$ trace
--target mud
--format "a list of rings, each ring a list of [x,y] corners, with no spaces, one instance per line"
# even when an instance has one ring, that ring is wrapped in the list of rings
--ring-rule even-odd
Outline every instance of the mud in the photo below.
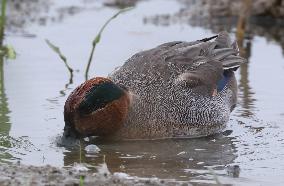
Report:
[[[238,16],[244,7],[245,6],[250,6],[250,14],[253,16],[269,16],[277,18],[278,17],[283,17],[284,15],[284,0],[237,0],[233,1],[227,0],[202,0],[198,1],[192,0],[179,0],[184,4],[192,6],[192,5],[196,8],[194,12],[203,11],[206,9],[211,15],[216,16]]]
[[[190,186],[191,184],[184,182],[177,182],[174,180],[164,180],[156,178],[143,178],[131,177],[124,173],[110,173],[105,163],[97,167],[97,172],[93,173],[87,172],[88,168],[81,164],[74,164],[74,166],[68,169],[62,168],[53,167],[49,165],[43,166],[33,166],[21,165],[20,163],[10,164],[12,165],[2,164],[0,166],[0,186],[19,186],[23,185],[52,186],[71,186],[82,185],[86,186],[97,185],[110,185],[108,186],[117,185],[129,186],[136,185],[136,186],[143,185],[155,186],[164,185],[169,185],[167,186],[175,185]]]
[[[247,40],[252,40],[254,36],[260,36],[265,37],[268,41],[272,41],[279,44],[283,50],[284,48],[284,31],[283,33],[284,23],[283,19],[284,13],[284,1],[277,4],[277,2],[273,0],[267,1],[260,0],[252,1],[251,5],[243,4],[243,0],[230,1],[226,0],[216,1],[205,0],[197,1],[188,0],[190,1],[180,0],[179,2],[185,5],[180,10],[173,14],[162,14],[146,17],[143,20],[145,24],[153,24],[157,26],[164,26],[184,24],[188,24],[194,27],[202,27],[210,30],[215,33],[225,30],[232,32],[236,32],[236,27],[238,23],[239,17],[243,7],[247,5],[249,9],[245,31],[245,36]]]

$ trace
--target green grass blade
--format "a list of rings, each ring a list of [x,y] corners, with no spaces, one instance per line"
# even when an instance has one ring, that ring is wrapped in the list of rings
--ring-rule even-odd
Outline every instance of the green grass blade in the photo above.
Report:
[[[81,176],[80,175],[79,186],[84,186],[84,178],[85,177]]]
[[[69,66],[67,62],[67,58],[61,53],[60,48],[51,43],[50,41],[46,39],[47,40],[45,40],[47,44],[54,52],[58,54],[60,58],[64,63],[67,68],[71,74],[72,76],[73,70],[70,66]]]
[[[127,7],[129,8],[122,9],[120,10],[106,21],[104,25],[103,25],[98,33],[94,39],[92,43],[92,47],[91,51],[87,65],[85,73],[85,77],[87,81],[88,78],[88,75],[90,66],[92,61],[94,52],[97,44],[100,42],[101,38],[101,36],[104,30],[109,23],[119,15],[125,12],[133,9],[133,7]]]
[[[118,12],[108,19],[102,27],[97,35],[93,41],[93,46],[99,43],[100,41],[101,36],[104,30],[109,23],[119,15],[123,13],[133,9],[133,7],[127,7],[129,8],[122,9],[118,11]]]
[[[6,47],[7,53],[6,54],[8,59],[16,59],[16,53],[14,49],[11,45],[7,45]]]

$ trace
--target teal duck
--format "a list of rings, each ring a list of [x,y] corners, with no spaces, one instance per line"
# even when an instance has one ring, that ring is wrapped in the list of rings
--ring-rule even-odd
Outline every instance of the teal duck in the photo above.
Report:
[[[64,132],[65,136],[83,137],[88,136],[97,136],[124,139],[147,139],[170,138],[192,138],[211,135],[222,131],[228,122],[230,113],[236,105],[237,97],[237,84],[234,72],[246,60],[238,55],[239,51],[236,42],[231,42],[228,32],[222,32],[215,36],[191,42],[183,42],[179,41],[166,43],[149,50],[140,52],[134,55],[122,66],[106,78],[98,77],[88,80],[75,89],[70,95],[65,103],[64,112],[65,125]]]

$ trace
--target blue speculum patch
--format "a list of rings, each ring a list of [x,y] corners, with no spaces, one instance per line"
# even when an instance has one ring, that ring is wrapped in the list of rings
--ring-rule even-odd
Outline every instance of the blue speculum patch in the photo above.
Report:
[[[221,79],[218,81],[217,85],[217,89],[218,93],[220,92],[225,88],[229,81],[232,75],[232,72],[230,71],[224,71],[224,72]]]

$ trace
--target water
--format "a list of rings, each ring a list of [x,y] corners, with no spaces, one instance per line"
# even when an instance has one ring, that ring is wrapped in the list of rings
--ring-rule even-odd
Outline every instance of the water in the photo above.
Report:
[[[89,144],[96,144],[100,151],[89,154],[82,150],[81,161],[95,166],[105,160],[111,172],[124,172],[132,176],[168,178],[180,181],[189,181],[195,184],[216,183],[208,167],[213,169],[221,183],[244,185],[282,185],[284,181],[284,109],[283,84],[284,80],[283,33],[284,27],[270,26],[262,27],[256,24],[252,24],[250,38],[245,40],[244,48],[249,56],[249,63],[242,66],[236,74],[239,84],[239,96],[238,105],[232,114],[225,132],[216,136],[199,139],[180,139],[148,141],[132,141],[118,142],[90,140],[82,142],[82,149]],[[80,148],[58,147],[56,144],[64,126],[63,115],[63,107],[68,94],[78,85],[84,81],[84,73],[93,38],[106,20],[118,10],[114,7],[103,7],[103,1],[87,0],[72,0],[72,7],[70,1],[43,1],[27,1],[20,6],[8,1],[9,14],[13,15],[8,22],[6,42],[14,46],[18,54],[16,61],[5,60],[1,67],[0,86],[0,162],[14,162],[19,160],[25,164],[39,165],[70,166],[75,162],[80,162]],[[174,0],[169,1],[153,0],[139,2],[133,10],[120,16],[110,24],[103,34],[102,39],[95,52],[95,58],[90,70],[90,76],[105,76],[117,67],[123,64],[125,60],[135,53],[150,48],[162,43],[175,40],[185,40],[189,41],[211,36],[219,30],[227,28],[234,37],[234,27],[222,22],[214,21],[190,20],[181,10],[184,4]],[[76,70],[71,84],[68,71],[58,57],[48,47],[44,41],[46,38],[59,46],[68,59],[70,65]],[[234,178],[226,173],[233,165],[237,165],[241,168],[239,178]]]

